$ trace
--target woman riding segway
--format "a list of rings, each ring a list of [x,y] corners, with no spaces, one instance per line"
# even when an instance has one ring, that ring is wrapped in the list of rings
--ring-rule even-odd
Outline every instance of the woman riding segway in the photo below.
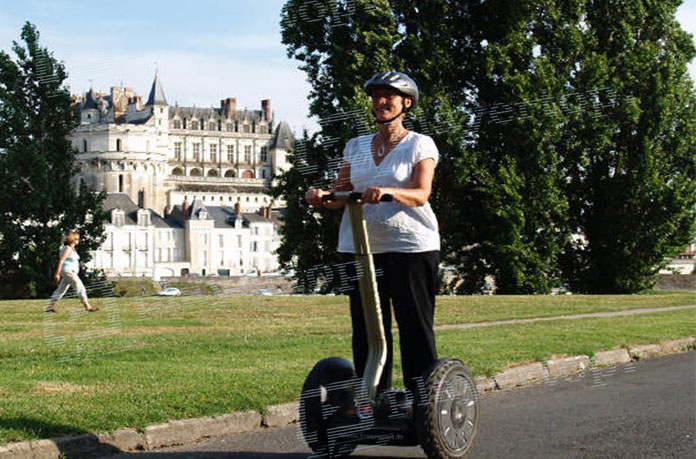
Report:
[[[450,359],[438,361],[433,326],[440,243],[437,220],[428,201],[438,157],[437,147],[430,137],[407,130],[403,124],[406,114],[417,106],[419,93],[416,83],[402,72],[389,71],[376,74],[365,83],[364,89],[370,97],[373,113],[379,127],[377,133],[351,139],[344,149],[344,159],[332,192],[311,188],[304,197],[311,206],[336,209],[346,207],[340,227],[338,251],[364,269],[367,264],[381,274],[376,277],[377,289],[373,299],[363,291],[370,285],[355,282],[349,294],[353,334],[352,347],[357,377],[365,378],[375,414],[383,401],[398,402],[402,408],[400,412],[390,407],[388,413],[400,413],[400,423],[407,427],[415,422],[420,443],[431,457],[460,457],[468,451],[476,429],[477,410],[470,402],[476,397],[469,371],[460,362]],[[457,416],[470,424],[465,445],[459,440],[449,442],[454,455],[439,455],[442,445],[437,443],[439,432],[428,432],[439,427],[437,415],[426,407],[436,403],[428,392],[428,378],[442,366],[447,367],[442,375],[452,373],[461,374],[469,394],[469,412],[459,403]],[[305,392],[322,385],[319,380],[339,383],[351,373],[350,363],[333,358],[318,363],[305,384]],[[410,394],[396,398],[391,388],[392,353],[391,308],[398,323],[404,382]],[[366,262],[358,246],[363,245],[355,219],[363,219],[369,241],[365,243],[370,261]],[[352,448],[336,449],[329,446],[320,452],[328,456],[340,456]],[[370,331],[370,314],[382,315],[377,332]],[[380,340],[384,342],[385,356],[374,357],[374,348]],[[358,200],[362,208],[360,214],[352,213],[350,200]],[[352,438],[352,443],[363,443],[364,437]],[[369,380],[376,373],[377,377],[372,389]],[[415,397],[417,403],[404,403],[404,398],[409,401]],[[329,443],[328,433],[324,440]]]

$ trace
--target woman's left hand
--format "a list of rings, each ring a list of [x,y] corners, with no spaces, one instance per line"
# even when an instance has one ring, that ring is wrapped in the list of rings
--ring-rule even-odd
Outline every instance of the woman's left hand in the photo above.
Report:
[[[395,195],[392,189],[388,188],[368,187],[363,191],[361,199],[362,203],[377,204],[384,195],[389,194]]]

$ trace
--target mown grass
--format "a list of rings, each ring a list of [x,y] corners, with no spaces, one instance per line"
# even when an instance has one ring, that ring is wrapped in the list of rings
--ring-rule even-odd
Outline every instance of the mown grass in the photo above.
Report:
[[[350,328],[346,297],[297,296],[277,297],[198,297],[180,298],[108,298],[92,300],[102,311],[86,315],[75,300],[59,302],[57,315],[42,315],[43,301],[6,301],[0,305],[0,443],[86,432],[109,431],[124,427],[141,427],[173,419],[213,415],[248,409],[263,410],[266,406],[296,400],[304,378],[316,361],[331,354],[350,358]],[[696,309],[622,317],[549,322],[437,332],[439,355],[462,358],[477,375],[491,375],[514,362],[545,359],[558,354],[592,354],[598,350],[696,335]],[[437,325],[552,316],[604,311],[696,304],[696,294],[677,294],[652,296],[472,297],[439,297],[436,319]]]

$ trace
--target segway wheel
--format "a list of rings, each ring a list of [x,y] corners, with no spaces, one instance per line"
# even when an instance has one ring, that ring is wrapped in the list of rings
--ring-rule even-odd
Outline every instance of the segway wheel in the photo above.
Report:
[[[429,374],[425,383],[425,392],[418,403],[416,424],[421,445],[428,457],[432,459],[449,459],[462,458],[470,451],[478,431],[479,417],[478,396],[471,372],[462,362],[456,359],[444,359],[437,362]]]
[[[360,390],[361,380],[357,376],[353,366],[349,361],[333,357],[324,359],[317,363],[305,380],[300,401],[300,423],[302,434],[306,443],[316,455],[311,457],[332,458],[340,458],[350,455],[357,446],[357,442],[349,433],[354,430],[350,425],[360,422],[357,413],[358,407],[356,403],[357,394]]]

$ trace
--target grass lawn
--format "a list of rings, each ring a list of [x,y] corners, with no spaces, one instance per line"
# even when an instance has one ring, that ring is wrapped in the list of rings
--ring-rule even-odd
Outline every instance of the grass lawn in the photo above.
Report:
[[[91,301],[102,310],[88,315],[75,300],[59,302],[56,315],[42,313],[45,301],[4,301],[0,308],[0,443],[88,432],[110,431],[125,427],[139,427],[174,419],[220,414],[239,410],[256,409],[297,399],[304,379],[316,360],[333,355],[350,358],[350,328],[346,297],[299,296],[271,297],[205,296],[173,298],[104,298]],[[546,359],[553,355],[593,354],[596,350],[650,343],[696,335],[696,309],[621,317],[548,322],[437,332],[439,354],[463,359],[477,375],[490,375],[514,362]],[[696,294],[677,293],[660,295],[616,296],[545,296],[439,297],[435,320],[437,325],[553,316],[594,312],[696,304]]]

